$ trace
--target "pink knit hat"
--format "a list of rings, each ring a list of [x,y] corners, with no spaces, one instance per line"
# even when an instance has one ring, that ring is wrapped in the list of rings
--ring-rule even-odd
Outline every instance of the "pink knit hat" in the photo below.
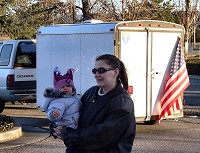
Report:
[[[76,89],[74,85],[73,78],[73,74],[75,70],[71,68],[72,69],[68,69],[66,74],[62,75],[61,74],[57,66],[54,70],[54,88],[57,90],[59,90],[62,86],[69,85],[74,89],[75,92],[76,90]]]

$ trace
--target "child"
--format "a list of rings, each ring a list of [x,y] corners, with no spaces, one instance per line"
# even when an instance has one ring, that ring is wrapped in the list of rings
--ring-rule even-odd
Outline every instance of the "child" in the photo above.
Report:
[[[54,88],[49,88],[45,89],[44,93],[45,101],[43,105],[43,108],[46,113],[49,120],[53,122],[50,126],[50,134],[56,138],[53,134],[54,132],[53,128],[57,126],[63,126],[70,127],[76,129],[78,128],[78,121],[80,114],[80,110],[81,106],[80,99],[77,95],[76,93],[76,89],[74,86],[73,78],[73,74],[74,70],[72,69],[68,69],[67,73],[65,75],[61,75],[60,72],[57,67],[54,70]],[[69,153],[77,153],[77,149],[70,147],[68,147],[66,152]]]
[[[43,105],[43,108],[46,113],[48,119],[54,123],[50,125],[50,134],[52,135],[53,133],[52,128],[58,126],[65,126],[70,127],[76,129],[78,128],[78,121],[80,114],[80,109],[81,105],[80,100],[76,93],[76,88],[74,87],[73,78],[73,69],[69,69],[65,75],[61,75],[57,67],[54,70],[54,88],[49,88],[45,89],[44,93],[45,101]],[[72,148],[69,148],[68,151],[69,153]]]

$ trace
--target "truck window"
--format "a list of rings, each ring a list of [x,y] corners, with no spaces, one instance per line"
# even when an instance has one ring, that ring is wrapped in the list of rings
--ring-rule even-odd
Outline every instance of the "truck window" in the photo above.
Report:
[[[8,45],[4,45],[1,49],[0,56],[0,66],[5,66],[9,65],[11,53],[12,51],[13,45],[9,44]]]
[[[15,67],[23,67],[36,68],[36,44],[32,42],[22,42],[24,43],[19,43],[18,47],[17,52],[15,63]]]

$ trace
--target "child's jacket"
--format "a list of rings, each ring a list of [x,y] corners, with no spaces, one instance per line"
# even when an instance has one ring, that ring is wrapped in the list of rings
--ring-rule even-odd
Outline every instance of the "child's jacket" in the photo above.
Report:
[[[65,125],[68,127],[74,128],[74,129],[78,128],[78,118],[79,120],[81,106],[80,97],[79,97],[76,95],[72,96],[68,95],[63,95],[63,97],[61,98],[57,98],[45,97],[45,103],[43,104],[43,108],[47,115],[47,118],[51,121],[56,123],[56,125],[61,125],[61,126]],[[55,110],[55,109],[59,110],[61,115],[59,116],[61,117],[53,117],[52,114],[53,110]]]

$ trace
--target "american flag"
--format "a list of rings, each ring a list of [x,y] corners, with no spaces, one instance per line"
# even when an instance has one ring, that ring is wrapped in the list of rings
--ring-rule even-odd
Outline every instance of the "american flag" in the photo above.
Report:
[[[183,52],[182,49],[180,39],[178,39],[177,44],[177,48],[175,53],[174,54],[173,60],[171,66],[168,78],[166,82],[166,83],[163,95],[160,102],[161,102],[161,111],[159,117],[159,122],[163,119],[167,118],[170,115],[179,111],[183,108],[183,100],[182,96],[184,91],[189,85],[189,79],[186,67],[186,65]]]

